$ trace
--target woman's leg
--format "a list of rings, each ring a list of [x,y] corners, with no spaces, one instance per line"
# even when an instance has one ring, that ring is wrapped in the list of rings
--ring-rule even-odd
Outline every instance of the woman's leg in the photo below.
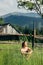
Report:
[[[33,51],[29,52],[27,56],[27,61],[31,56]]]

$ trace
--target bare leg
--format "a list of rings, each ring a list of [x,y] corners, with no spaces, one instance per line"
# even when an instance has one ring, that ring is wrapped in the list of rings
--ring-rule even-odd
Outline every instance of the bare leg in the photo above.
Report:
[[[27,61],[31,56],[33,51],[29,52],[27,56]]]

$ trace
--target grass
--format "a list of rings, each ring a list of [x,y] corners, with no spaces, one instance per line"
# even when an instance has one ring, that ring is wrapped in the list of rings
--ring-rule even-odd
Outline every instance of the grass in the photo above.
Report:
[[[26,61],[26,57],[22,56],[20,51],[21,45],[22,44],[0,44],[0,65],[43,65],[43,48],[39,47],[36,47],[33,52],[31,57],[27,60]]]

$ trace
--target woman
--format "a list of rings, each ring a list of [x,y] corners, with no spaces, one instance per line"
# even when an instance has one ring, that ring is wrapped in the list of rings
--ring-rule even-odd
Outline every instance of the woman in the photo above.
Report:
[[[30,57],[32,53],[33,52],[31,48],[29,48],[26,41],[25,40],[22,44],[21,53],[24,55],[28,55],[28,57]]]

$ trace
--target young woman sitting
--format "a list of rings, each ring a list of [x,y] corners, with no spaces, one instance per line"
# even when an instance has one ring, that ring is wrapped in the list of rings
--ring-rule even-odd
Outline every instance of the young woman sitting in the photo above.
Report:
[[[29,48],[26,41],[25,40],[22,44],[21,53],[24,55],[28,55],[28,57],[30,57],[32,53],[33,52],[31,48]]]

